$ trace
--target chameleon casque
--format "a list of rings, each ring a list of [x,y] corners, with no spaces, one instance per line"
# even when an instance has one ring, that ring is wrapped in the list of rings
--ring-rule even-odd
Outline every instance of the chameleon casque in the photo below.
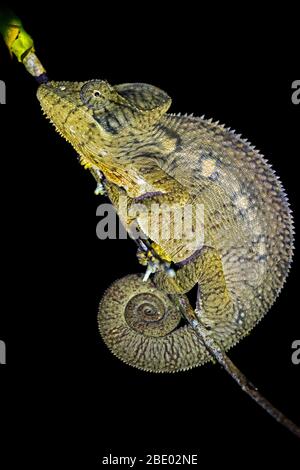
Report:
[[[293,252],[293,225],[287,197],[279,180],[270,166],[257,150],[233,131],[204,118],[168,114],[171,100],[166,93],[151,85],[137,83],[112,86],[100,79],[84,82],[49,82],[38,87],[38,98],[44,112],[64,138],[70,142],[79,155],[81,163],[88,167],[95,176],[104,175],[105,189],[112,203],[117,207],[120,197],[125,197],[129,208],[138,202],[142,209],[133,216],[123,217],[122,221],[127,229],[134,222],[149,239],[153,249],[161,259],[173,264],[176,273],[175,282],[164,270],[159,270],[146,283],[140,275],[129,275],[113,284],[106,292],[100,304],[98,320],[101,336],[112,352],[128,364],[151,372],[173,372],[201,365],[213,358],[169,297],[174,294],[182,295],[188,292],[198,283],[201,309],[196,313],[209,334],[226,351],[247,335],[270,308],[280,291],[288,274]],[[179,239],[174,236],[174,225],[169,240],[164,240],[159,231],[157,236],[149,236],[145,215],[153,203],[158,205],[160,216],[166,207],[200,205],[204,208],[203,242],[200,248],[186,239],[184,234]],[[191,222],[196,226],[196,215]]]

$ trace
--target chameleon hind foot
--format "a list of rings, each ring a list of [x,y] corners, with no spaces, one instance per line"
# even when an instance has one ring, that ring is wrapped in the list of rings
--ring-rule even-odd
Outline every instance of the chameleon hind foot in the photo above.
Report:
[[[150,275],[160,271],[164,272],[169,277],[175,277],[175,270],[171,267],[171,263],[165,259],[161,255],[162,251],[159,250],[159,246],[154,243],[148,240],[136,239],[138,245],[137,256],[140,264],[147,267],[143,280],[143,281],[147,281],[149,279]]]

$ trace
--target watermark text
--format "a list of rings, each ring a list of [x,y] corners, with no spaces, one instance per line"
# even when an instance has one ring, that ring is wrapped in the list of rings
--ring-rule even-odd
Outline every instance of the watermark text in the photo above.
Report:
[[[4,341],[0,340],[0,364],[6,364],[6,345]]]
[[[299,365],[300,363],[300,340],[295,340],[292,344],[292,348],[294,351],[291,358],[294,365]]]
[[[6,86],[4,81],[0,80],[0,104],[6,104]]]
[[[292,89],[295,90],[292,94],[291,100],[294,105],[299,105],[300,103],[300,80],[294,80],[292,84]]]

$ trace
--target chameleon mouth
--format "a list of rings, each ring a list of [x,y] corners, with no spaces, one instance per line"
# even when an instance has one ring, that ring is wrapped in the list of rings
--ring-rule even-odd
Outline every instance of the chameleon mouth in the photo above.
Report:
[[[37,92],[37,97],[44,113],[54,122],[57,120],[62,120],[67,117],[67,113],[76,109],[76,104],[74,101],[74,96],[80,91],[82,84],[81,82],[61,82],[49,81],[51,82],[44,83],[39,86]]]
[[[51,92],[63,98],[67,98],[69,96],[71,97],[78,92],[79,93],[81,89],[85,82],[79,82],[57,81],[49,81],[41,84],[38,89],[37,92],[38,99],[43,96],[44,92],[45,93]]]
[[[41,84],[39,87],[37,91],[37,97],[42,107],[46,107],[48,102],[54,101],[53,99],[54,97],[61,98],[63,97],[59,95],[59,87],[57,87],[53,86],[53,82],[47,82],[49,83]]]
[[[59,123],[61,127],[66,118],[65,111],[66,107],[70,108],[70,104],[69,104],[67,99],[59,94],[57,88],[52,86],[51,87],[51,82],[48,84],[44,84],[40,85],[37,91],[37,97],[40,103],[42,110],[44,114],[57,128]]]
[[[41,105],[42,111],[46,118],[50,120],[55,129],[64,139],[70,143],[83,160],[84,165],[88,159],[87,156],[93,153],[93,149],[89,148],[89,143],[87,137],[87,128],[94,123],[91,115],[80,107],[78,105],[74,99],[74,89],[76,97],[76,91],[80,90],[81,82],[72,83],[72,88],[68,87],[68,82],[47,82],[49,83],[40,85],[37,91],[37,97]]]

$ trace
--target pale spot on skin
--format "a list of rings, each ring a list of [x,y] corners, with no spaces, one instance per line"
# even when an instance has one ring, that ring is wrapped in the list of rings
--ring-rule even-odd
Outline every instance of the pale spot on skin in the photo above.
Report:
[[[263,255],[267,254],[266,253],[266,247],[264,243],[259,243],[257,246],[257,253],[262,256]]]
[[[238,208],[243,209],[247,209],[249,205],[249,201],[247,197],[243,195],[238,197],[235,203]]]
[[[164,152],[169,153],[174,152],[176,148],[176,139],[166,138],[166,139],[163,143]]]
[[[145,185],[146,184],[145,180],[138,176],[137,176],[136,180],[137,184],[141,185]]]
[[[248,213],[248,217],[250,221],[256,220],[254,219],[257,217],[257,213],[256,210],[250,210]]]
[[[210,177],[214,172],[216,168],[216,164],[214,160],[210,159],[206,159],[202,161],[201,170],[201,172],[202,176],[206,177]]]
[[[257,236],[261,235],[262,233],[262,227],[259,225],[255,225],[252,230],[253,234]]]

